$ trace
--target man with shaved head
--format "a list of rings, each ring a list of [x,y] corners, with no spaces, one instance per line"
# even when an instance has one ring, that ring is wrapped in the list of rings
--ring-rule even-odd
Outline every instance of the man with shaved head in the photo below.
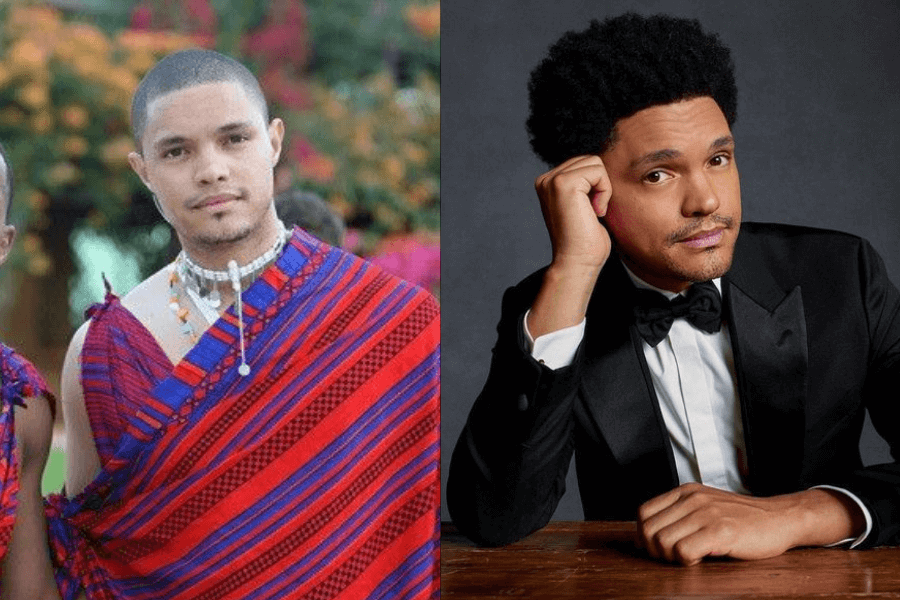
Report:
[[[435,300],[424,291],[298,229],[287,231],[274,209],[273,171],[281,152],[285,124],[269,117],[260,87],[246,67],[214,51],[189,50],[166,57],[143,79],[133,99],[132,120],[136,149],[128,158],[183,247],[177,259],[121,298],[110,291],[73,338],[63,371],[62,402],[67,431],[65,495],[49,499],[50,538],[61,597],[207,599],[432,597],[437,594],[438,503],[438,310]]]

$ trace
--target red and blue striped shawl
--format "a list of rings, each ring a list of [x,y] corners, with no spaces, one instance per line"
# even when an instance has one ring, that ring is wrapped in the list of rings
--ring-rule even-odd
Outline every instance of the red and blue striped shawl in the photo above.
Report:
[[[63,598],[73,599],[82,587],[89,599],[174,599],[208,600],[432,598],[439,596],[439,315],[436,301],[424,291],[297,229],[283,253],[243,295],[246,351],[251,375],[239,376],[238,322],[231,308],[170,373],[138,400],[98,478],[72,501],[56,495],[48,503],[50,538]],[[114,297],[93,318],[82,353],[84,391],[109,389],[119,382],[104,380],[104,365],[131,360],[127,334],[119,337],[122,346],[101,351],[91,344],[92,330],[125,311]],[[131,317],[113,324],[126,332],[138,322]]]
[[[9,347],[0,342],[0,564],[6,553],[14,524],[17,505],[19,460],[14,429],[14,405],[24,406],[24,399],[43,396],[50,402],[51,410],[55,409],[55,401],[43,379],[33,365]]]

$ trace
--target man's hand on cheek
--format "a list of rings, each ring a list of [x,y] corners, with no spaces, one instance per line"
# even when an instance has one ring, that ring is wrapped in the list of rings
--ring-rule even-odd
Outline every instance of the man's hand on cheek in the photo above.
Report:
[[[793,547],[805,545],[825,545],[841,541],[854,534],[855,525],[846,503],[832,493],[817,489],[766,498],[753,497],[724,491],[694,483],[682,485],[643,504],[639,509],[637,540],[655,558],[691,565],[709,556],[726,556],[738,559],[760,559],[776,556]]]
[[[609,176],[600,156],[586,155],[573,158],[536,178],[535,185],[553,249],[553,262],[557,267],[580,269],[586,268],[599,271],[609,256],[611,248],[610,236],[598,218],[605,215],[612,192]]]

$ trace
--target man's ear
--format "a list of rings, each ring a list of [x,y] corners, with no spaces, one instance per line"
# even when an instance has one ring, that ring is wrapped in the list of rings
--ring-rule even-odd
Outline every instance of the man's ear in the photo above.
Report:
[[[3,264],[8,256],[12,248],[16,233],[16,229],[13,225],[0,225],[0,264]]]
[[[146,164],[141,154],[135,151],[133,151],[128,154],[128,160],[131,167],[140,178],[148,189],[152,190],[147,177],[147,173]]]
[[[272,163],[273,169],[279,161],[285,130],[284,122],[279,118],[274,118],[269,125],[268,130],[272,151]]]

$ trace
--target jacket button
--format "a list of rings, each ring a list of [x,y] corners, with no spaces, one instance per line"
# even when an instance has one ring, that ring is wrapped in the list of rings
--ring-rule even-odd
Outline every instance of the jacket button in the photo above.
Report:
[[[529,409],[529,401],[528,397],[524,392],[518,396],[517,401],[517,406],[518,410],[523,412]]]

